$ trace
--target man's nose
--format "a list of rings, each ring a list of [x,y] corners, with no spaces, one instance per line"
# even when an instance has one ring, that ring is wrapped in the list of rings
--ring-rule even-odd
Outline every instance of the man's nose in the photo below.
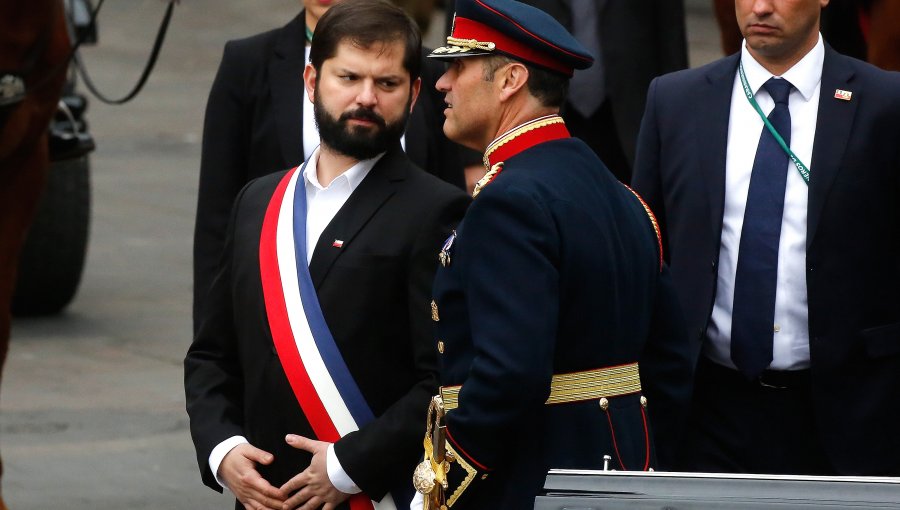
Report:
[[[451,70],[448,69],[436,82],[435,87],[439,92],[445,93],[449,92],[451,84],[451,77],[450,79]]]
[[[377,105],[377,98],[374,81],[368,80],[364,80],[361,85],[361,88],[356,99],[357,103],[363,106],[371,107]]]
[[[757,16],[764,16],[768,15],[772,13],[774,8],[772,0],[754,0],[752,8],[752,12]]]

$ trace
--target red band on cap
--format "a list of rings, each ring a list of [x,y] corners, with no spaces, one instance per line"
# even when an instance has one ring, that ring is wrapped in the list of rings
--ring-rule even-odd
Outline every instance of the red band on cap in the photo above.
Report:
[[[516,40],[488,26],[473,20],[456,16],[452,37],[460,39],[474,39],[480,42],[495,42],[496,49],[512,56],[567,75],[572,76],[574,72],[573,68],[562,64],[545,54],[535,50]]]
[[[540,37],[526,29],[509,17],[485,4],[480,0],[476,0],[476,2],[486,9],[491,11],[513,24],[523,32],[547,45],[552,47],[577,59],[588,62],[593,60],[562,48],[552,43],[545,39]]]

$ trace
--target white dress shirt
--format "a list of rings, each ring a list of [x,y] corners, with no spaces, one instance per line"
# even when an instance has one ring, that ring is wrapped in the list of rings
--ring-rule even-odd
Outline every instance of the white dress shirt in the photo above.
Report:
[[[717,363],[734,368],[730,348],[734,288],[741,234],[751,175],[757,147],[764,124],[744,93],[739,76],[735,75],[732,93],[727,145],[725,194],[716,297],[707,334],[709,339],[704,349],[705,355]],[[780,371],[809,368],[808,306],[806,280],[806,250],[808,187],[792,162],[788,160],[788,173],[778,256],[775,310],[773,329],[773,360],[769,367]],[[809,169],[813,179],[816,173],[811,161],[817,119],[824,52],[824,45],[820,34],[817,45],[796,64],[781,76],[794,86],[789,97],[789,109],[791,116],[790,148]],[[762,111],[768,115],[774,107],[774,101],[762,86],[773,76],[748,53],[745,40],[741,57],[747,80]]]
[[[359,162],[334,179],[328,186],[321,186],[317,174],[317,166],[319,151],[317,146],[308,161],[302,177],[307,199],[306,229],[307,235],[307,264],[311,261],[312,255],[319,238],[324,230],[358,186],[384,154],[380,154],[373,158]],[[333,445],[329,445],[326,458],[326,467],[330,481],[337,489],[345,493],[354,494],[362,491],[345,472],[335,454]],[[226,487],[219,475],[218,470],[224,457],[237,445],[249,443],[244,436],[233,436],[222,442],[213,449],[209,457],[209,466],[221,486]]]

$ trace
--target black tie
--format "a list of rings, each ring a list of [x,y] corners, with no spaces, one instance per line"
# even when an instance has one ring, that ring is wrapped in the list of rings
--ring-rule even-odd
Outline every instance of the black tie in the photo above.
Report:
[[[763,126],[752,170],[740,242],[734,290],[731,338],[731,357],[737,368],[752,380],[769,366],[773,358],[774,319],[779,246],[788,168],[788,157],[767,128]],[[791,123],[788,101],[792,85],[787,80],[771,78],[763,86],[776,103],[768,118],[788,146],[790,145]]]

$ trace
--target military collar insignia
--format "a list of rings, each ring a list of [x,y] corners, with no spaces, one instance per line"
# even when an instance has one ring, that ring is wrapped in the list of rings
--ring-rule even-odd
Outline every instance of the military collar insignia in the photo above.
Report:
[[[535,119],[519,126],[502,135],[492,142],[486,149],[483,160],[486,169],[492,169],[496,164],[504,161],[534,146],[544,142],[571,137],[562,118],[558,115],[554,114]]]

